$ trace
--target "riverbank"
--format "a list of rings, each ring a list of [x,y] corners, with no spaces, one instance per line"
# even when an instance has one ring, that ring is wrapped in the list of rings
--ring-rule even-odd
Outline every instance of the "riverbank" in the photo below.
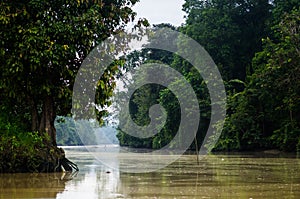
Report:
[[[65,157],[65,153],[63,149],[52,145],[49,138],[45,135],[41,135],[36,132],[25,132],[11,135],[6,133],[1,134],[0,143],[0,173],[23,173],[46,172],[53,172],[62,171],[63,166],[64,170],[71,171],[70,164],[67,163],[67,159]]]

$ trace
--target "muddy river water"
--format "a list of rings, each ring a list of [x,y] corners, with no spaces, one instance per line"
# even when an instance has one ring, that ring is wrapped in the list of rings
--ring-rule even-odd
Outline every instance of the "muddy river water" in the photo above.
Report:
[[[193,198],[197,199],[206,198],[230,198],[247,199],[300,198],[300,159],[293,155],[264,154],[226,154],[210,155],[203,157],[197,165],[196,155],[183,155],[175,162],[166,167],[154,172],[144,173],[125,173],[114,167],[114,169],[107,167],[83,147],[66,147],[65,150],[68,158],[78,164],[80,171],[76,173],[28,174],[0,174],[0,199],[23,198],[46,198],[69,199],[113,199],[117,198],[134,199],[189,199]],[[122,153],[117,157],[122,157]]]

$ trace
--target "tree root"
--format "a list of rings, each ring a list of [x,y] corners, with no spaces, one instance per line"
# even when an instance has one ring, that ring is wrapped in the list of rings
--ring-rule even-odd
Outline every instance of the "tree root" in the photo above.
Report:
[[[60,171],[62,170],[68,172],[72,172],[74,168],[75,171],[79,171],[79,169],[77,165],[66,158],[65,157],[61,157],[63,158],[58,159],[58,163],[54,170],[56,171]]]
[[[54,169],[54,172],[64,171],[68,172],[72,172],[74,168],[75,171],[79,171],[79,169],[77,165],[65,157],[65,153],[63,149],[61,148],[59,148],[59,149],[61,153],[60,157],[58,158],[57,159],[57,165]]]

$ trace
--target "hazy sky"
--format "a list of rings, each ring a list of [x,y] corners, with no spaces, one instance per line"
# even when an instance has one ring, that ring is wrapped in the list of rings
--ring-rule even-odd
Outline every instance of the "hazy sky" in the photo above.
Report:
[[[182,10],[182,5],[184,4],[185,0],[140,0],[133,8],[136,13],[137,11],[137,18],[146,18],[152,24],[166,23],[170,23],[176,26],[180,25],[184,22],[184,18],[183,18],[185,14]]]

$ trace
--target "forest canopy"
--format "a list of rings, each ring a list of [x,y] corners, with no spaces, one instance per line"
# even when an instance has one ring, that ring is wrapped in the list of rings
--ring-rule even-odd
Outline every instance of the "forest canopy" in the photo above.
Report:
[[[131,8],[138,0],[84,0],[80,1],[64,0],[37,0],[13,1],[5,0],[0,3],[0,41],[0,110],[1,144],[0,159],[5,165],[0,167],[0,171],[11,171],[18,170],[20,165],[11,163],[18,159],[26,159],[33,162],[37,159],[47,159],[48,157],[39,154],[38,149],[36,154],[30,149],[31,156],[18,152],[27,146],[22,144],[23,136],[36,143],[35,138],[38,142],[33,147],[49,150],[52,148],[58,154],[50,154],[54,165],[56,160],[55,156],[60,154],[56,146],[56,130],[54,124],[56,116],[65,116],[70,115],[73,84],[79,68],[86,57],[93,48],[108,37],[123,30],[128,22],[133,21],[136,15]],[[117,72],[117,67],[110,67],[97,84],[107,85],[97,90],[96,103],[100,106],[106,106],[115,86],[113,75]],[[26,136],[26,132],[33,132],[32,136]],[[105,112],[98,112],[99,119]],[[42,164],[37,161],[37,165]]]
[[[300,38],[300,5],[299,1],[290,0],[286,1],[278,0],[271,1],[265,0],[249,0],[245,1],[235,0],[214,0],[208,1],[186,0],[183,9],[186,13],[186,24],[176,28],[164,23],[156,27],[167,27],[175,29],[193,38],[207,50],[220,70],[227,91],[227,114],[222,134],[216,145],[212,144],[215,138],[211,136],[210,141],[206,148],[216,150],[252,150],[275,149],[290,151],[300,151],[300,103],[300,84],[299,80],[300,72],[299,68],[300,64],[299,42]],[[120,129],[118,136],[121,145],[136,147],[161,148],[172,140],[177,131],[180,122],[179,105],[177,101],[169,90],[155,85],[148,85],[141,89],[137,90],[132,97],[131,106],[131,116],[137,124],[146,124],[150,121],[147,116],[151,105],[159,103],[166,109],[168,116],[166,125],[159,134],[150,138],[142,139],[130,136]],[[129,57],[143,57],[136,60],[143,60],[143,63],[155,62],[167,64],[181,73],[193,87],[197,95],[200,109],[201,117],[197,134],[197,140],[200,145],[207,131],[211,116],[209,95],[206,84],[198,73],[186,61],[171,53],[152,49],[150,55],[146,50]],[[195,149],[195,142],[189,148]],[[180,43],[177,48],[184,48]]]

